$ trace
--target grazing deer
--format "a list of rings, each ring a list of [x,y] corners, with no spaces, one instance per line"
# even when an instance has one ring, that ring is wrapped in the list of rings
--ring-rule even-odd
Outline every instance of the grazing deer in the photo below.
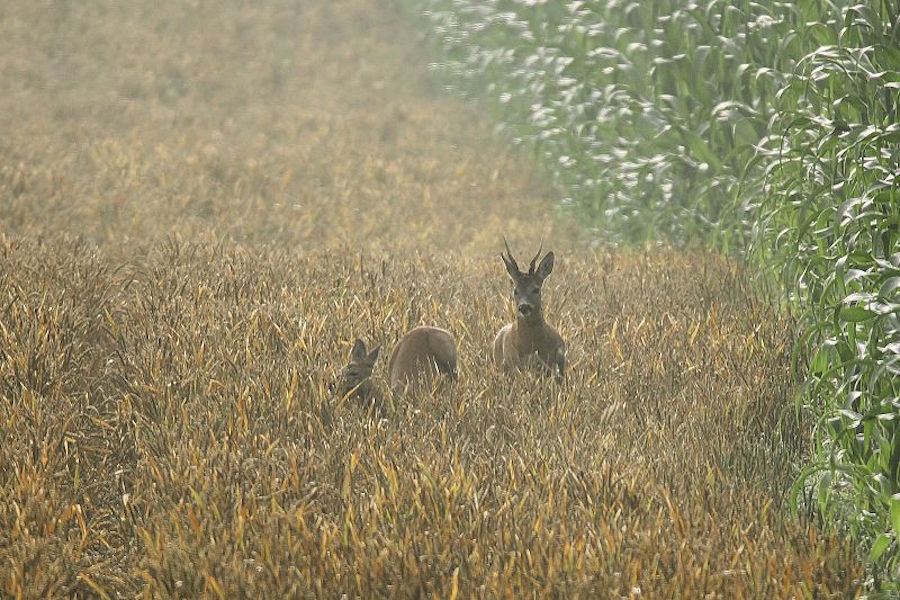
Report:
[[[560,382],[565,379],[565,343],[555,328],[544,320],[541,299],[542,284],[552,271],[554,263],[554,255],[552,251],[547,253],[536,268],[536,262],[542,252],[542,246],[531,261],[528,273],[521,272],[504,237],[507,256],[501,255],[507,271],[512,279],[514,286],[513,298],[516,304],[516,320],[504,326],[495,337],[493,345],[493,355],[495,363],[505,369],[516,368],[535,355],[546,369],[553,371]]]
[[[392,389],[396,389],[411,385],[417,385],[433,379],[438,374],[446,375],[452,380],[456,378],[457,360],[457,352],[456,343],[452,335],[446,330],[430,326],[419,326],[407,332],[395,346],[389,361],[390,384]]]
[[[405,387],[419,385],[439,374],[446,375],[452,380],[456,378],[457,356],[456,343],[452,335],[446,330],[429,326],[420,326],[411,330],[404,335],[394,348],[389,363],[390,385],[395,390]],[[349,362],[341,370],[335,390],[341,397],[350,393],[367,403],[377,401],[379,396],[371,379],[373,368],[379,354],[380,346],[368,353],[365,344],[361,339],[356,339],[349,355]]]

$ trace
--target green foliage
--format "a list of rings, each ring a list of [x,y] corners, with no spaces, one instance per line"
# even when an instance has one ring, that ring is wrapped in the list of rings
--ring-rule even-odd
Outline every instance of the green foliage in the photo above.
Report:
[[[900,246],[900,29],[895,2],[748,2],[665,0],[648,3],[620,0],[557,3],[525,0],[422,0],[447,61],[439,66],[459,89],[489,99],[515,139],[539,152],[565,197],[562,203],[587,216],[601,241],[638,243],[661,238],[677,244],[705,241],[726,249],[749,249],[772,276],[780,279],[801,319],[804,350],[797,354],[798,366],[809,374],[801,401],[817,418],[816,457],[797,489],[815,483],[821,511],[861,540],[879,578],[899,567],[900,437],[896,424],[900,402]]]
[[[884,3],[884,13],[865,5],[846,6],[827,27],[817,27],[818,39],[827,44],[805,53],[780,90],[779,109],[772,127],[782,135],[764,140],[759,153],[769,172],[760,199],[756,248],[766,261],[780,266],[784,283],[801,308],[808,349],[821,357],[821,369],[814,371],[803,401],[818,415],[817,461],[810,473],[828,471],[832,489],[821,497],[825,512],[839,505],[840,523],[865,543],[876,574],[895,573],[900,563],[898,548],[898,464],[900,460],[900,431],[896,428],[900,401],[900,294],[900,247],[898,231],[900,220],[900,124],[897,117],[900,106],[900,56],[896,36],[896,18]]]
[[[462,89],[487,90],[514,131],[514,140],[537,148],[566,197],[563,201],[589,216],[602,240],[634,242],[665,238],[679,244],[716,237],[729,245],[751,227],[743,207],[735,204],[740,183],[773,114],[774,96],[794,62],[780,54],[784,30],[795,19],[790,7],[744,2],[736,6],[716,1],[703,8],[687,2],[570,2],[565,4],[504,0],[490,2],[430,0],[428,13],[449,61],[439,66],[457,77]]]

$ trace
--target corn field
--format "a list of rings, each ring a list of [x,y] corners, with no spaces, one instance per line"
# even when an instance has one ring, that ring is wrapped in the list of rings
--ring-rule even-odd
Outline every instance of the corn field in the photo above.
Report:
[[[449,86],[488,101],[510,139],[534,150],[565,197],[563,205],[588,219],[601,243],[638,243],[661,239],[677,245],[710,244],[729,252],[748,253],[779,286],[799,321],[795,369],[806,384],[798,400],[816,421],[810,442],[817,451],[796,486],[796,493],[815,485],[819,512],[833,525],[852,534],[875,567],[875,579],[895,577],[900,557],[900,435],[896,430],[900,360],[900,180],[900,6],[893,2],[744,2],[630,1],[570,2],[432,0],[413,4],[427,15],[441,57],[434,65]]]

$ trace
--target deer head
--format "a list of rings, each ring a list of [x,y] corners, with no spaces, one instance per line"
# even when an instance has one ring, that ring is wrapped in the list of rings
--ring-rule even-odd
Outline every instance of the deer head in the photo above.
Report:
[[[547,253],[536,267],[537,261],[542,251],[542,243],[537,253],[532,259],[527,273],[522,272],[511,253],[507,242],[504,238],[507,256],[500,254],[514,285],[513,297],[516,308],[517,317],[522,320],[535,322],[543,320],[541,293],[543,282],[552,272],[554,261],[554,255],[552,251]]]
[[[363,340],[357,338],[354,343],[350,352],[348,364],[343,367],[338,378],[336,389],[337,393],[341,396],[354,392],[356,396],[362,399],[368,399],[372,394],[372,386],[371,377],[374,365],[380,352],[380,344],[369,353]]]

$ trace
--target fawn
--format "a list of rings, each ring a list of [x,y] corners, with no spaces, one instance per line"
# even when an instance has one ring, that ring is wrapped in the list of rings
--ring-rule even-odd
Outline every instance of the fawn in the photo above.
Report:
[[[542,245],[531,262],[528,273],[521,272],[504,237],[507,256],[501,255],[507,271],[512,279],[514,286],[513,298],[516,304],[516,320],[504,326],[495,337],[493,344],[493,355],[495,363],[505,369],[516,368],[535,354],[546,370],[554,371],[558,381],[565,380],[565,343],[555,328],[544,320],[541,299],[542,284],[552,271],[554,263],[554,255],[552,251],[547,253],[536,268],[536,262],[542,252]]]
[[[406,333],[395,346],[389,361],[389,374],[390,386],[394,391],[409,386],[416,386],[432,379],[437,375],[447,375],[451,380],[456,378],[457,362],[457,352],[455,339],[447,330],[429,326],[419,326]],[[368,353],[365,344],[361,339],[356,339],[350,353],[348,364],[342,368],[337,387],[338,394],[342,396],[352,392],[357,398],[371,403],[379,398],[371,378],[374,365],[379,353],[380,346]]]

